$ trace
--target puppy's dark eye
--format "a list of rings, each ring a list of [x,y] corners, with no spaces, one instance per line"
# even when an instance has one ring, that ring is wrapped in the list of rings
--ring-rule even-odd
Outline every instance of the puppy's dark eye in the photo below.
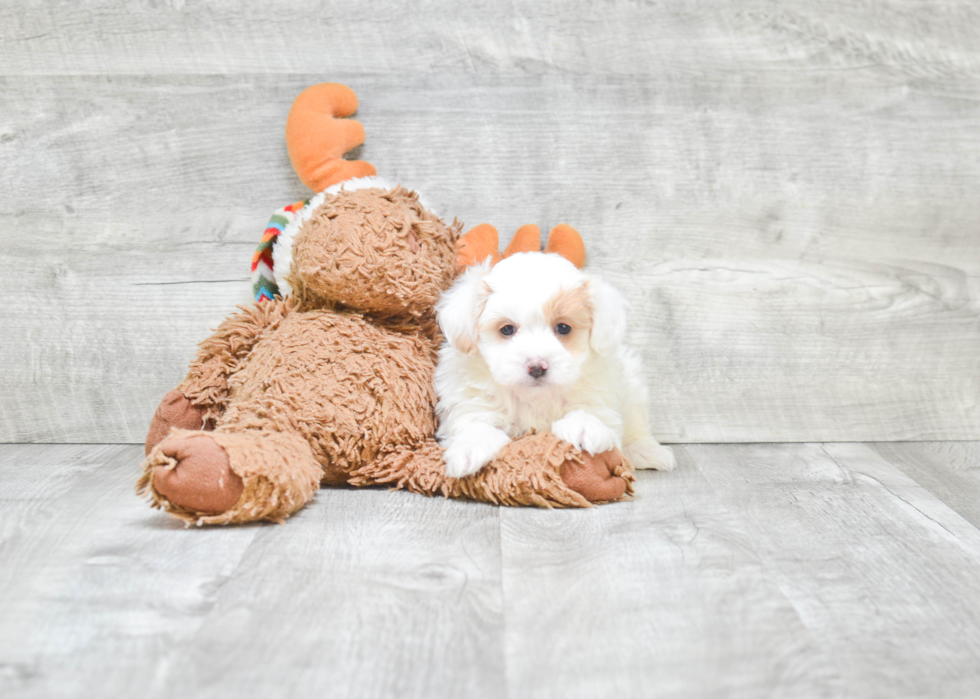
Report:
[[[555,329],[558,334],[562,335],[566,335],[570,333],[572,329],[568,324],[562,323],[558,323]]]
[[[508,324],[500,328],[499,332],[505,336],[512,336],[516,332],[516,328],[512,325]]]

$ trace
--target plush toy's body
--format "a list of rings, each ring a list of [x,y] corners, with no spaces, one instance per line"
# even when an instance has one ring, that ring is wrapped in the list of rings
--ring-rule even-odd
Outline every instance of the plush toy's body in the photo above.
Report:
[[[301,207],[283,230],[274,255],[277,282],[258,296],[273,297],[228,318],[202,346],[184,382],[165,397],[151,425],[138,491],[175,516],[199,523],[230,523],[265,519],[281,521],[309,501],[321,484],[393,485],[420,492],[511,504],[586,506],[592,501],[615,500],[629,490],[629,469],[617,452],[591,457],[546,433],[518,439],[481,472],[463,480],[447,479],[435,435],[433,375],[440,336],[434,320],[434,303],[456,276],[459,224],[447,225],[425,208],[413,192],[377,181],[369,164],[335,160],[364,137],[358,122],[333,118],[353,113],[357,98],[344,86],[321,85],[304,92],[294,105],[290,153],[301,177],[323,191]],[[295,144],[310,108],[320,111],[321,134],[342,133],[327,145],[318,137],[310,145],[332,155],[327,167]]]

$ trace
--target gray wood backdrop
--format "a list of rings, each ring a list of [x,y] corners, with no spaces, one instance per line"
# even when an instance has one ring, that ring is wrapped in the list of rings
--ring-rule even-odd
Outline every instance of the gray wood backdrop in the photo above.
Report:
[[[634,305],[633,341],[644,348],[656,435],[671,442],[980,439],[980,5],[964,1],[840,0],[491,3],[305,2],[112,2],[85,1],[0,4],[0,288],[6,307],[0,339],[0,442],[139,442],[160,395],[179,381],[197,343],[246,296],[250,256],[271,211],[308,195],[289,167],[281,133],[291,99],[305,86],[324,80],[347,82],[359,93],[368,140],[361,153],[383,176],[420,190],[441,213],[468,223],[493,222],[508,236],[519,224],[570,222],[584,234],[592,265],[624,289]]]

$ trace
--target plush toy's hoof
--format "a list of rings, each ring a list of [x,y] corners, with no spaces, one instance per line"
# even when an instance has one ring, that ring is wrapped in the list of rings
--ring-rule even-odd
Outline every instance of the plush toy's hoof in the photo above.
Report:
[[[163,455],[176,461],[175,466],[153,466],[152,482],[156,492],[175,506],[200,513],[214,515],[224,513],[236,505],[244,489],[244,484],[241,478],[231,470],[227,454],[210,436],[197,434],[192,436],[173,436],[161,445]]]
[[[622,497],[627,489],[627,480],[616,474],[624,472],[623,458],[619,450],[613,449],[594,456],[583,451],[581,455],[582,463],[570,460],[563,462],[560,471],[561,478],[568,488],[578,493],[591,502],[603,502],[616,500]]]
[[[162,509],[186,522],[200,525],[245,523],[263,520],[282,522],[312,499],[319,486],[323,471],[313,456],[308,442],[297,434],[252,430],[236,433],[220,429],[209,432],[175,430],[151,452],[141,465],[141,474],[136,483],[136,495],[149,498],[151,506]]]
[[[165,395],[153,416],[145,442],[145,454],[149,455],[153,448],[167,437],[172,428],[191,430],[208,429],[204,420],[205,408],[193,404],[179,390],[172,390]]]

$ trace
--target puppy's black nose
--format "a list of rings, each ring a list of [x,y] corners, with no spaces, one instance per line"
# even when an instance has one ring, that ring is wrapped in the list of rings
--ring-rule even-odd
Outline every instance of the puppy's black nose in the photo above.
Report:
[[[546,374],[548,367],[547,363],[543,362],[528,363],[528,371],[529,375],[536,379],[540,378]]]

